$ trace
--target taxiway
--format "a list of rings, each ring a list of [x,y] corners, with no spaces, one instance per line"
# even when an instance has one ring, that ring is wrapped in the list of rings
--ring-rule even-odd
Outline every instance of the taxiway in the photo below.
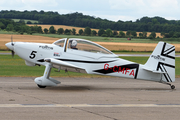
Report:
[[[170,86],[154,82],[142,81],[131,79],[109,77],[95,78],[55,78],[62,83],[56,87],[48,87],[44,89],[41,89],[37,87],[33,80],[35,78],[8,77],[0,77],[0,97],[1,95],[0,104],[0,119],[9,120],[41,120],[57,120],[55,119],[64,120],[122,120],[126,119],[133,120],[150,120],[179,119],[180,115],[180,78],[176,78],[176,82],[172,84],[176,86],[176,90],[171,90]]]

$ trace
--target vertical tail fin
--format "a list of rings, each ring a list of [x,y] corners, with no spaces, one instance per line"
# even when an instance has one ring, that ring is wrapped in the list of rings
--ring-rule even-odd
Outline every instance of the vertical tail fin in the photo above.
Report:
[[[145,65],[146,68],[156,71],[162,74],[163,74],[162,77],[162,81],[167,82],[174,82],[175,80],[175,46],[172,45],[164,42],[159,42],[158,44],[149,58]]]

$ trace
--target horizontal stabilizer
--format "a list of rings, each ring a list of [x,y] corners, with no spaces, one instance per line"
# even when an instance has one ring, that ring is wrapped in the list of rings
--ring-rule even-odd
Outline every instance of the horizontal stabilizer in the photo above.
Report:
[[[164,74],[162,73],[166,74],[166,72],[154,70],[150,68],[146,67],[143,67],[143,69],[151,72],[159,74]]]

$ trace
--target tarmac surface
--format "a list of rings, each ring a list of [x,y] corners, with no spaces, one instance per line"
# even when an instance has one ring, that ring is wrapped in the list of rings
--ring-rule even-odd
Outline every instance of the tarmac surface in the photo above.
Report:
[[[102,78],[56,78],[58,80],[62,83],[56,87],[48,87],[44,89],[37,87],[33,80],[35,78],[8,77],[0,77],[0,119],[3,120],[170,120],[178,120],[180,117],[180,78],[177,78],[175,83],[172,84],[176,86],[176,90],[171,90],[170,86],[154,82],[134,80],[135,79],[116,78],[112,77]]]

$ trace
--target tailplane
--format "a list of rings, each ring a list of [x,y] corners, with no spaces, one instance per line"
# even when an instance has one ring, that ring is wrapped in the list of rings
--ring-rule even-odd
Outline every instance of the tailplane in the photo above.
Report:
[[[172,45],[164,42],[159,42],[158,44],[151,55],[148,60],[145,64],[144,69],[150,71],[154,72],[155,73],[161,73],[162,75],[161,83],[162,82],[174,82],[175,80],[175,46]]]

